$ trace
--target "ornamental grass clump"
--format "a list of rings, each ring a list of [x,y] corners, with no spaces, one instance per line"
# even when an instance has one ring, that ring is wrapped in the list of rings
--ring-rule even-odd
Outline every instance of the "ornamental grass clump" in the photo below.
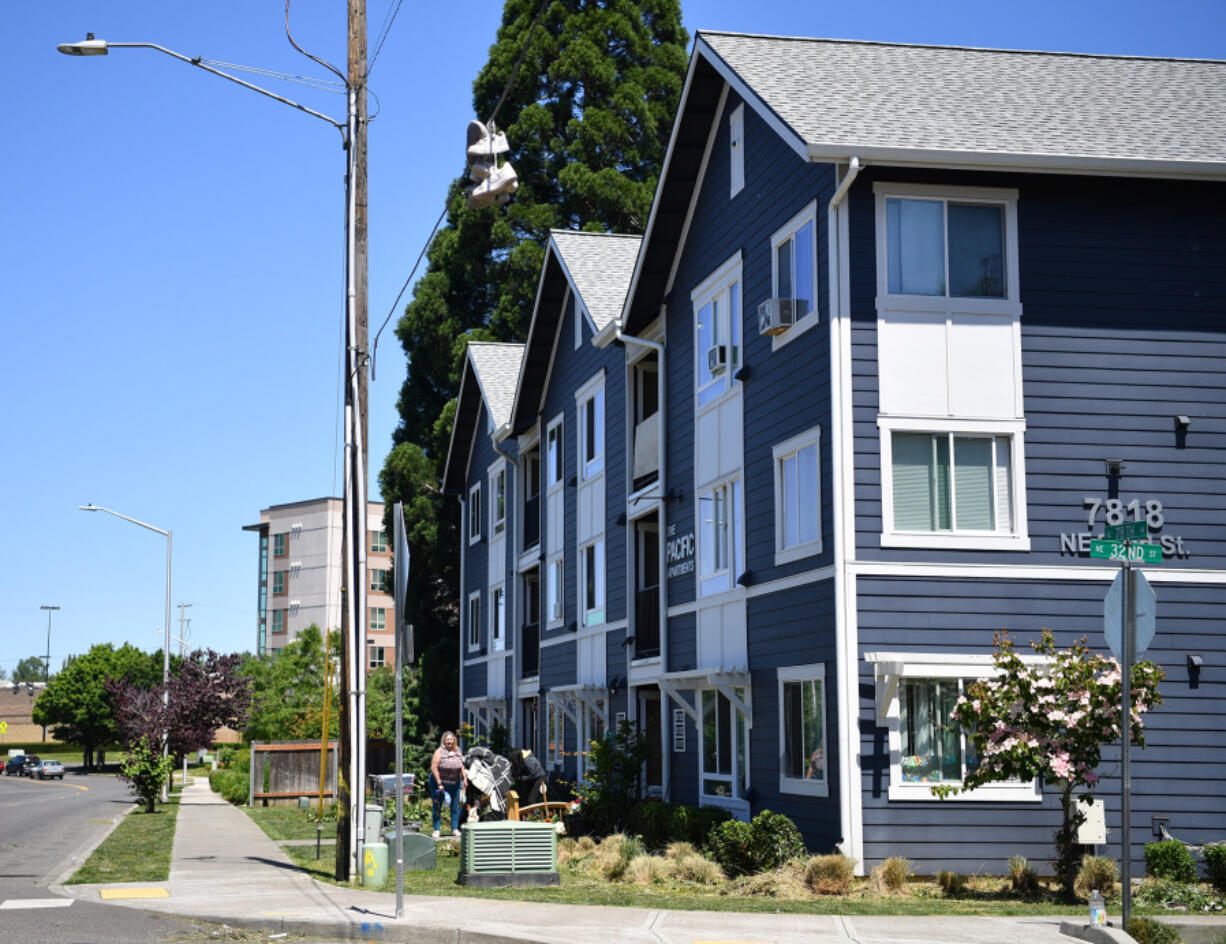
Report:
[[[696,852],[692,852],[668,859],[673,863],[673,874],[676,879],[700,885],[711,886],[720,885],[726,881],[727,877],[721,867],[716,863]]]
[[[674,870],[672,860],[649,854],[640,854],[631,859],[625,869],[624,876],[625,880],[639,885],[648,886],[666,881],[672,877]]]
[[[965,890],[966,886],[966,881],[964,877],[957,873],[952,871],[942,870],[937,873],[936,877],[937,883],[943,894],[950,896],[954,896],[962,894]]]
[[[802,875],[805,882],[816,893],[826,895],[844,895],[850,890],[854,876],[856,860],[838,853],[811,857],[804,863]]]
[[[1083,898],[1088,898],[1094,890],[1099,890],[1106,899],[1114,896],[1119,874],[1116,862],[1108,857],[1084,855],[1074,885],[1076,893]]]
[[[1090,651],[1084,638],[1067,649],[1057,649],[1052,634],[1044,629],[1040,641],[1032,645],[1040,661],[1026,662],[1017,654],[1007,633],[997,634],[994,654],[995,676],[970,683],[951,714],[969,740],[967,772],[961,785],[934,785],[932,793],[943,798],[990,783],[1010,780],[1029,781],[1038,777],[1059,791],[1063,814],[1061,828],[1056,832],[1057,868],[1065,900],[1073,901],[1080,851],[1076,833],[1086,817],[1076,800],[1091,798],[1103,745],[1120,739],[1121,669],[1114,659]],[[1132,744],[1145,746],[1142,714],[1162,702],[1157,688],[1165,675],[1153,662],[1143,661],[1134,664],[1130,681],[1132,709],[1131,728]]]
[[[618,833],[614,833],[603,840],[596,849],[592,858],[592,863],[595,870],[609,880],[616,881],[623,879],[632,860],[645,852],[642,845],[637,838]]]
[[[1030,866],[1025,856],[1015,855],[1008,860],[1009,876],[1012,889],[1014,893],[1026,896],[1036,894],[1039,890],[1039,883],[1037,874],[1034,868]]]
[[[889,857],[874,869],[871,876],[874,889],[880,893],[886,894],[899,892],[904,889],[910,874],[910,861],[903,857]]]

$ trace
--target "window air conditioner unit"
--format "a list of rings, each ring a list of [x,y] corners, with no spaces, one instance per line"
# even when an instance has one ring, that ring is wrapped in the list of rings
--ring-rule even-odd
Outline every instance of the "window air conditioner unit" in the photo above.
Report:
[[[758,306],[759,335],[777,335],[783,333],[795,324],[796,317],[796,306],[793,299],[787,298],[769,298]]]
[[[708,372],[713,375],[717,375],[723,373],[727,367],[728,353],[727,345],[717,345],[708,349],[707,354],[707,364]]]

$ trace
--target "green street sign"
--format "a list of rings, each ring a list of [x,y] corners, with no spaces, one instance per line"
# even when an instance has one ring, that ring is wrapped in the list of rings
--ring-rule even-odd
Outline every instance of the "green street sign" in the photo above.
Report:
[[[1144,541],[1148,539],[1148,526],[1145,520],[1128,522],[1117,525],[1105,525],[1105,539],[1109,541],[1127,541],[1131,540]]]
[[[1160,544],[1148,543],[1128,543],[1117,541],[1093,539],[1090,543],[1090,557],[1116,561],[1149,564],[1162,564],[1162,548]]]

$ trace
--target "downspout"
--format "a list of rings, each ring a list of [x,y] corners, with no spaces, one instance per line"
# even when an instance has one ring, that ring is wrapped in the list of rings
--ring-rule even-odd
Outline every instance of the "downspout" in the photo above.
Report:
[[[841,782],[839,791],[841,838],[839,849],[859,863],[862,858],[862,830],[859,797],[853,805],[853,792],[860,789],[857,658],[855,640],[851,639],[848,606],[854,604],[854,594],[848,593],[848,537],[854,534],[854,516],[845,515],[844,502],[853,484],[844,478],[851,430],[845,428],[844,375],[847,365],[843,356],[849,313],[842,310],[844,248],[841,244],[841,205],[862,168],[859,157],[851,156],[847,169],[828,205],[828,244],[830,248],[831,373],[833,464],[832,491],[834,531],[835,611],[839,739]]]
[[[512,649],[512,666],[511,695],[505,697],[508,719],[507,730],[512,744],[516,743],[518,716],[518,687],[520,667],[522,637],[517,605],[518,565],[519,555],[516,543],[517,537],[507,528],[507,543],[516,564],[513,568],[513,578],[510,582],[509,593],[504,589],[504,613],[510,613],[509,622],[514,625],[515,643]],[[500,440],[511,433],[509,422],[496,430],[491,440],[492,449],[508,463],[508,506],[518,509],[518,505],[511,502],[512,487],[517,488],[517,462],[500,447]],[[501,567],[504,578],[506,569],[505,555]],[[504,676],[504,691],[506,685]]]
[[[471,627],[465,625],[469,615],[467,603],[467,549],[469,545],[468,514],[468,492],[463,488],[457,498],[461,507],[460,550],[460,595],[459,604],[461,616],[460,624],[460,637],[458,641],[459,703],[456,716],[462,724],[465,719],[464,702],[465,698],[464,685],[464,665],[467,652],[467,634],[471,632]],[[465,487],[469,484],[466,480]]]
[[[665,349],[663,343],[624,334],[620,322],[615,322],[614,338],[624,343],[637,344],[655,351],[658,357],[657,374],[658,432],[658,473],[657,486],[660,496],[658,534],[658,555],[661,562],[665,561],[667,497],[666,476],[666,386]],[[669,729],[667,704],[669,699],[662,694],[660,715],[661,759],[661,773],[665,793],[664,798],[667,802],[671,784],[671,751],[666,749],[669,742],[666,736]],[[660,645],[661,673],[668,672],[667,581],[662,573],[658,606],[658,615],[660,630]],[[627,664],[627,681],[629,678],[629,668]]]

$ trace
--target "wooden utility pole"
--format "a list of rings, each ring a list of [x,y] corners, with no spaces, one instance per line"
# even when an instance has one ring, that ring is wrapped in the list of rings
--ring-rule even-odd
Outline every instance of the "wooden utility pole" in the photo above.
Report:
[[[340,703],[340,749],[337,790],[338,812],[336,879],[348,880],[360,866],[364,811],[365,741],[365,644],[367,613],[366,598],[368,441],[367,430],[368,301],[367,294],[367,103],[366,92],[367,49],[365,0],[348,0],[348,76],[347,259],[346,375],[345,382],[346,428],[345,523],[342,540],[343,575],[340,677],[345,688]]]

